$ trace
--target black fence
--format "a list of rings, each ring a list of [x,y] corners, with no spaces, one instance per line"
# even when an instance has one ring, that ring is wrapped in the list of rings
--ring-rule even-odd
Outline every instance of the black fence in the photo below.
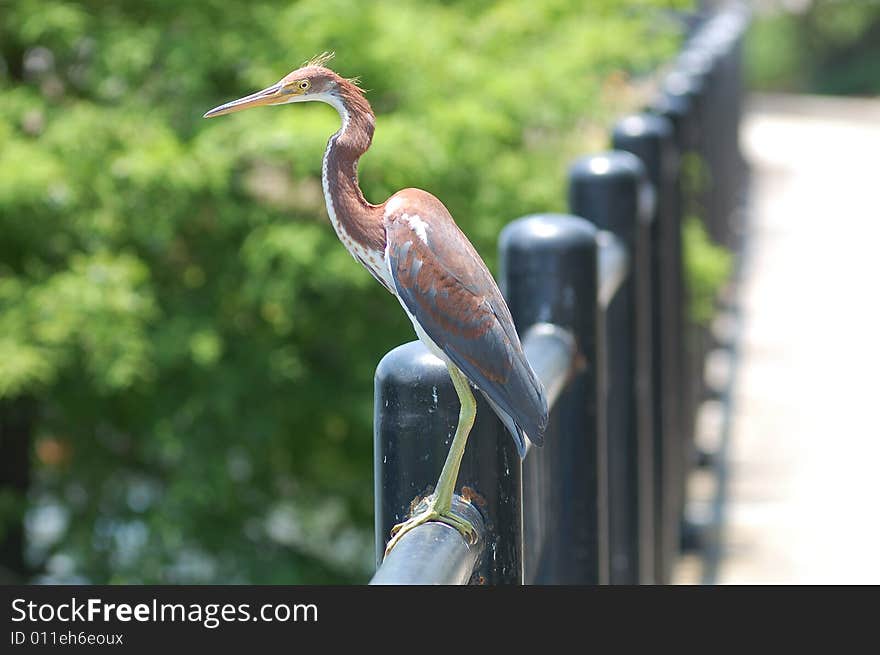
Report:
[[[373,584],[436,583],[459,584],[629,584],[669,582],[682,544],[687,476],[697,460],[694,437],[696,411],[706,392],[702,374],[709,332],[690,321],[683,265],[682,225],[685,214],[698,214],[713,241],[735,249],[741,227],[737,223],[747,173],[736,141],[742,108],[741,48],[748,15],[739,4],[695,21],[683,51],[661,80],[657,97],[644,112],[622,118],[611,131],[612,151],[586,156],[573,163],[569,176],[569,215],[541,214],[516,219],[500,234],[501,286],[532,364],[548,391],[552,410],[544,448],[530,448],[522,462],[507,432],[480,395],[477,417],[459,475],[455,508],[474,524],[480,538],[470,546],[454,528],[431,522],[410,531],[382,562],[390,529],[408,515],[414,502],[428,493],[439,475],[458,417],[458,400],[444,364],[415,341],[392,350],[377,366],[375,400],[375,506],[377,569]],[[684,184],[687,161],[698,163],[702,185]]]

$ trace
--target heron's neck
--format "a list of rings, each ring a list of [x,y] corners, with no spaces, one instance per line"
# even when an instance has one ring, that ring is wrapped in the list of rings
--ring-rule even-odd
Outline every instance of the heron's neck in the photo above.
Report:
[[[359,186],[357,170],[358,160],[370,146],[374,129],[375,117],[367,101],[359,93],[357,97],[333,96],[327,101],[339,111],[342,122],[342,128],[330,138],[324,158],[322,173],[322,181],[328,213],[339,236],[344,242],[349,238],[368,250],[383,252],[385,247],[385,236],[382,221],[382,207],[368,203]],[[346,243],[350,250],[352,244]]]

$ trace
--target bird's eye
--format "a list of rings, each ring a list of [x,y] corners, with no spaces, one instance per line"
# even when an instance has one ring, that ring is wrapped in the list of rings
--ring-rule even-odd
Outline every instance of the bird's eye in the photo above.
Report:
[[[310,84],[307,80],[303,80],[298,85],[300,89],[304,91],[308,89],[310,85]]]

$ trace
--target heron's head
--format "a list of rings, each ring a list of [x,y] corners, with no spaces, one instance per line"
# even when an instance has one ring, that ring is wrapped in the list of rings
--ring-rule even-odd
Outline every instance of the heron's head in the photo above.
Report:
[[[276,83],[262,90],[218,106],[204,114],[205,119],[259,106],[276,105],[310,101],[322,101],[332,104],[342,91],[342,86],[353,84],[324,66],[332,56],[325,53],[293,71]]]

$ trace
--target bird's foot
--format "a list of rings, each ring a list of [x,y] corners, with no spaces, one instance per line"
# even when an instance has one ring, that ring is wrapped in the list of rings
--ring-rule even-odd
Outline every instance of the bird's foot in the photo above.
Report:
[[[465,519],[449,510],[443,512],[437,509],[432,499],[423,510],[415,514],[407,520],[394,526],[391,531],[391,538],[386,547],[385,552],[385,558],[406,533],[418,526],[432,521],[444,523],[459,531],[471,545],[477,542],[477,533],[473,525]]]

